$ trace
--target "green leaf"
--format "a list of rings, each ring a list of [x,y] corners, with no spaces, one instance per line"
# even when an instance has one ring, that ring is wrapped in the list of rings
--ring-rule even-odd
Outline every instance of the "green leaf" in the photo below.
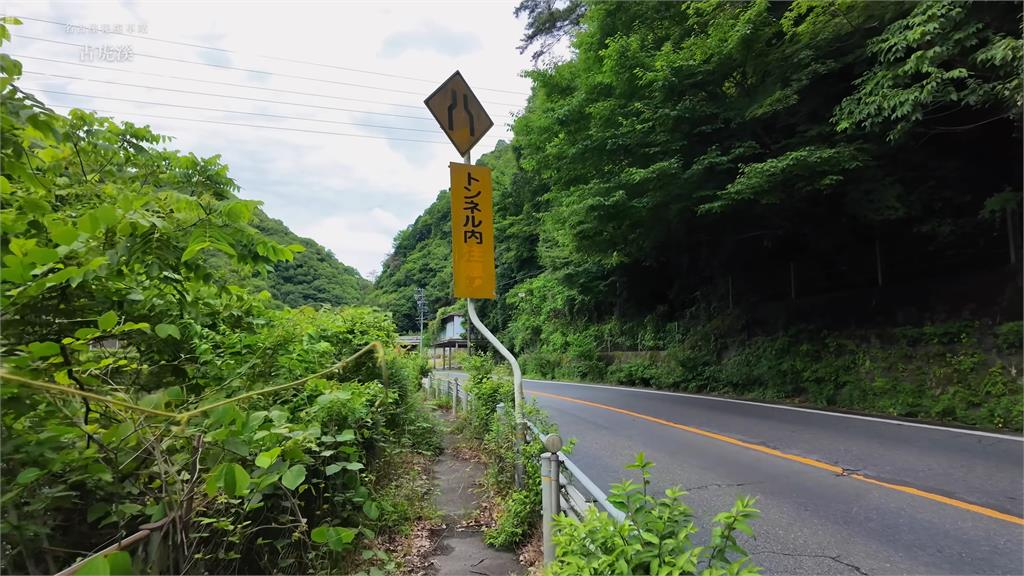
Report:
[[[233,463],[229,464],[225,463],[220,465],[212,470],[207,478],[206,487],[207,494],[211,496],[215,495],[218,489],[222,489],[226,495],[234,497],[246,494],[249,490],[250,478],[249,474],[239,465]]]
[[[136,330],[141,330],[149,334],[151,328],[148,323],[140,322],[139,323],[133,322],[127,322],[118,327],[117,333],[121,333]]]
[[[325,526],[321,526],[314,529],[311,533],[311,539],[316,543],[324,543],[327,541],[330,528]]]
[[[119,223],[120,221],[120,217],[116,208],[110,205],[101,205],[93,210],[92,213],[95,214],[97,220],[102,227],[109,227]]]
[[[52,210],[49,204],[40,199],[32,197],[27,197],[22,200],[21,205],[22,210],[28,214],[43,215],[50,213]]]
[[[364,513],[372,520],[376,520],[379,516],[379,508],[376,502],[372,500],[367,500],[362,507]]]
[[[348,462],[343,464],[346,469],[355,471],[360,470],[364,468],[363,464],[359,462]]]
[[[350,429],[345,429],[342,433],[335,435],[335,440],[339,442],[345,442],[353,440],[355,438],[355,434],[354,430]]]
[[[346,544],[350,543],[354,539],[356,534],[356,530],[351,528],[321,526],[314,529],[311,533],[311,538],[314,542],[322,544],[326,543],[332,550],[343,550]]]
[[[277,458],[281,451],[281,447],[277,447],[259,454],[255,460],[255,464],[259,467],[264,469],[269,467]]]
[[[29,467],[22,471],[16,478],[15,483],[23,485],[31,483],[44,474],[43,470],[33,467]]]
[[[155,329],[156,334],[161,338],[165,338],[172,335],[175,339],[181,339],[180,331],[176,325],[161,323],[156,326]]]
[[[129,553],[125,551],[118,551],[107,556],[107,560],[109,567],[109,574],[112,576],[128,576],[135,573],[133,566],[131,557]]]
[[[111,507],[106,503],[95,503],[88,508],[86,518],[87,522],[92,522],[109,512]]]
[[[246,471],[238,464],[230,464],[224,468],[223,477],[223,486],[225,494],[229,496],[238,496],[246,494],[249,488],[250,477]]]
[[[116,324],[118,320],[118,315],[113,311],[109,311],[98,318],[97,323],[100,330],[106,331],[112,329]]]
[[[75,338],[82,340],[90,339],[100,334],[99,330],[95,328],[82,328],[77,330],[74,334]]]
[[[105,556],[96,556],[90,559],[77,570],[76,574],[83,576],[109,576],[111,573],[109,564]]]
[[[747,523],[740,521],[734,525],[735,529],[750,537],[754,537],[753,531]]]
[[[58,261],[60,256],[56,249],[38,247],[30,250],[26,256],[28,260],[39,265],[45,265]]]
[[[59,344],[52,342],[33,342],[28,345],[29,353],[36,358],[45,358],[55,356],[61,353]]]
[[[36,240],[32,239],[16,238],[11,238],[8,245],[9,250],[15,255],[21,257],[26,255],[28,250],[35,246]]]
[[[118,510],[128,516],[133,515],[142,510],[143,508],[141,505],[133,503],[125,503],[117,506]]]
[[[331,476],[339,471],[344,467],[340,464],[330,464],[325,469],[325,476]]]
[[[294,465],[287,470],[282,476],[282,484],[288,488],[294,490],[303,482],[306,476],[306,468],[302,465]]]
[[[198,252],[213,245],[208,241],[200,241],[191,243],[182,255],[181,260],[183,262],[187,261],[195,256]]]

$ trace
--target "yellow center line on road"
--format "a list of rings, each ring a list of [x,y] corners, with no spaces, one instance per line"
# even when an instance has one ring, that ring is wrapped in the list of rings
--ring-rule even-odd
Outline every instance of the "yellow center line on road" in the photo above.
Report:
[[[928,499],[989,517],[1024,526],[1024,518],[1011,515],[978,505],[903,485],[885,482],[867,477],[861,474],[847,474],[842,467],[817,460],[787,453],[720,434],[612,406],[552,393],[530,390],[529,394],[580,404],[619,413],[688,432],[730,444],[816,468],[893,490]]]

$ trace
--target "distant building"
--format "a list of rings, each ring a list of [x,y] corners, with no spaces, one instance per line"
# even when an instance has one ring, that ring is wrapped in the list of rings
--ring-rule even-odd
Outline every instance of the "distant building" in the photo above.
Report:
[[[411,349],[418,349],[421,344],[421,339],[420,335],[409,335],[405,336],[398,336],[398,346],[406,350]]]
[[[441,369],[454,368],[453,361],[454,354],[461,348],[469,351],[471,347],[471,342],[468,336],[468,329],[469,325],[462,314],[453,313],[441,318],[441,329],[432,345],[435,368],[437,368],[437,348],[441,353]]]

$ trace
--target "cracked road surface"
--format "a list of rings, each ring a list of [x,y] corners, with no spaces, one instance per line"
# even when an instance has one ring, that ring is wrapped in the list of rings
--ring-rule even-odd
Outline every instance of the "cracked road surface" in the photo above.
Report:
[[[559,426],[563,437],[578,439],[571,458],[603,488],[628,476],[623,467],[641,450],[654,462],[655,489],[678,485],[691,488],[685,498],[704,527],[715,513],[727,509],[738,494],[758,495],[762,518],[755,523],[756,540],[745,543],[767,574],[1024,574],[1024,508],[1022,504],[1024,445],[1019,437],[986,434],[760,404],[622,388],[526,380],[527,397],[537,402]]]

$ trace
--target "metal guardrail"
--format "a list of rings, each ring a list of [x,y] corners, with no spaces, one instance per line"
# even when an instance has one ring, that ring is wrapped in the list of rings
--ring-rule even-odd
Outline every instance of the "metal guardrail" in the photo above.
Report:
[[[453,415],[458,413],[460,403],[462,411],[466,411],[470,409],[472,395],[466,391],[457,378],[435,378],[431,375],[421,380],[422,385],[429,398],[434,399],[438,399],[444,397],[450,399],[451,405],[451,411]]]
[[[554,453],[558,458],[558,470],[560,501],[561,510],[572,515],[578,519],[582,519],[586,515],[587,510],[596,506],[601,511],[606,512],[619,523],[625,520],[625,514],[609,502],[606,494],[566,455],[561,450],[561,437],[557,441],[557,449]],[[544,435],[533,422],[527,421],[527,426],[534,437],[527,440],[539,440],[547,449],[555,448],[555,445],[549,445],[552,435]]]
[[[605,512],[618,523],[625,521],[625,514],[610,503],[605,493],[574,463],[561,450],[563,445],[561,437],[556,434],[543,434],[534,423],[527,421],[527,425],[533,436],[532,441],[540,441],[547,451],[540,456],[540,467],[542,498],[542,528],[544,563],[546,565],[554,561],[556,555],[553,539],[553,528],[554,518],[561,514],[569,515],[581,521],[592,508]]]

